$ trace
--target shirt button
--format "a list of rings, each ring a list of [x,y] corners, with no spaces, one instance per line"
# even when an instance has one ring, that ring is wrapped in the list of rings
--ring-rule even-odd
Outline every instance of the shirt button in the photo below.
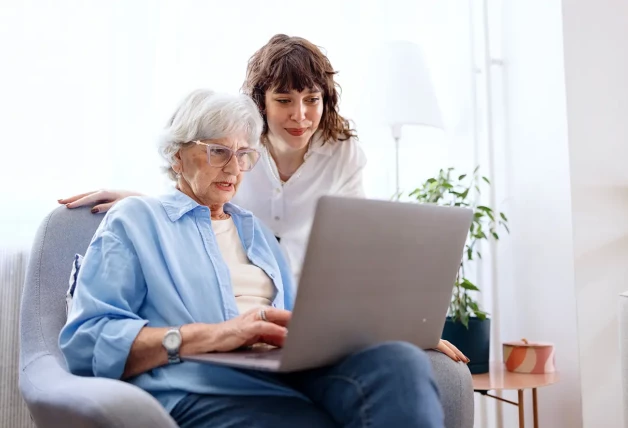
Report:
[[[275,216],[274,219],[274,220],[279,221],[280,219],[280,217],[279,216]]]

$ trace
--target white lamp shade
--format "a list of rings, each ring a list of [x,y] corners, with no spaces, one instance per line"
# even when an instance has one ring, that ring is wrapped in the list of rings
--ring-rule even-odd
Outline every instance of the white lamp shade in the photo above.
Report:
[[[402,125],[419,125],[443,128],[443,124],[440,110],[430,74],[422,50],[417,44],[406,41],[385,42],[376,47],[370,57],[366,72],[367,80],[364,94],[368,96],[363,107],[375,121],[392,127],[395,134],[399,133]]]

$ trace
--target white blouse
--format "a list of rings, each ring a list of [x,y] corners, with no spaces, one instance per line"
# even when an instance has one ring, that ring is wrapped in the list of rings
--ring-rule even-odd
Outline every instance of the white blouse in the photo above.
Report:
[[[366,163],[366,156],[356,139],[324,143],[318,133],[312,141],[310,148],[305,156],[305,162],[284,185],[280,180],[276,165],[269,153],[262,147],[262,156],[252,171],[246,173],[232,202],[250,211],[269,227],[278,238],[291,266],[296,279],[298,279],[305,253],[317,202],[320,196],[329,195],[356,197],[365,197],[362,174]]]

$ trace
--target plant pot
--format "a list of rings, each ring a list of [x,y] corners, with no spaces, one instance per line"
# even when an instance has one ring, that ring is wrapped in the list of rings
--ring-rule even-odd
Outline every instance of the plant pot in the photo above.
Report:
[[[461,322],[452,322],[451,317],[447,317],[442,334],[442,339],[447,340],[455,346],[465,355],[470,359],[468,366],[472,374],[488,373],[489,369],[490,347],[490,319],[480,320],[474,317],[469,318],[468,329]]]

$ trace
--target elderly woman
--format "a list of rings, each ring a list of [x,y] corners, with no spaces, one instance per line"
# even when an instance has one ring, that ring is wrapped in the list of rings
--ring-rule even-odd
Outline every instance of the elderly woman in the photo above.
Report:
[[[257,145],[264,125],[255,103],[245,95],[231,96],[200,89],[187,96],[171,118],[160,151],[168,165],[168,172],[177,189],[161,197],[128,197],[114,206],[106,215],[87,250],[79,273],[73,305],[59,339],[70,372],[79,375],[123,379],[153,394],[181,427],[287,427],[304,426],[321,427],[346,426],[443,427],[443,414],[428,358],[421,350],[407,343],[387,343],[358,352],[331,366],[288,374],[274,374],[182,361],[182,356],[217,351],[228,351],[260,342],[282,347],[295,293],[290,271],[274,235],[249,212],[230,203],[246,172],[254,167],[260,156]]]

